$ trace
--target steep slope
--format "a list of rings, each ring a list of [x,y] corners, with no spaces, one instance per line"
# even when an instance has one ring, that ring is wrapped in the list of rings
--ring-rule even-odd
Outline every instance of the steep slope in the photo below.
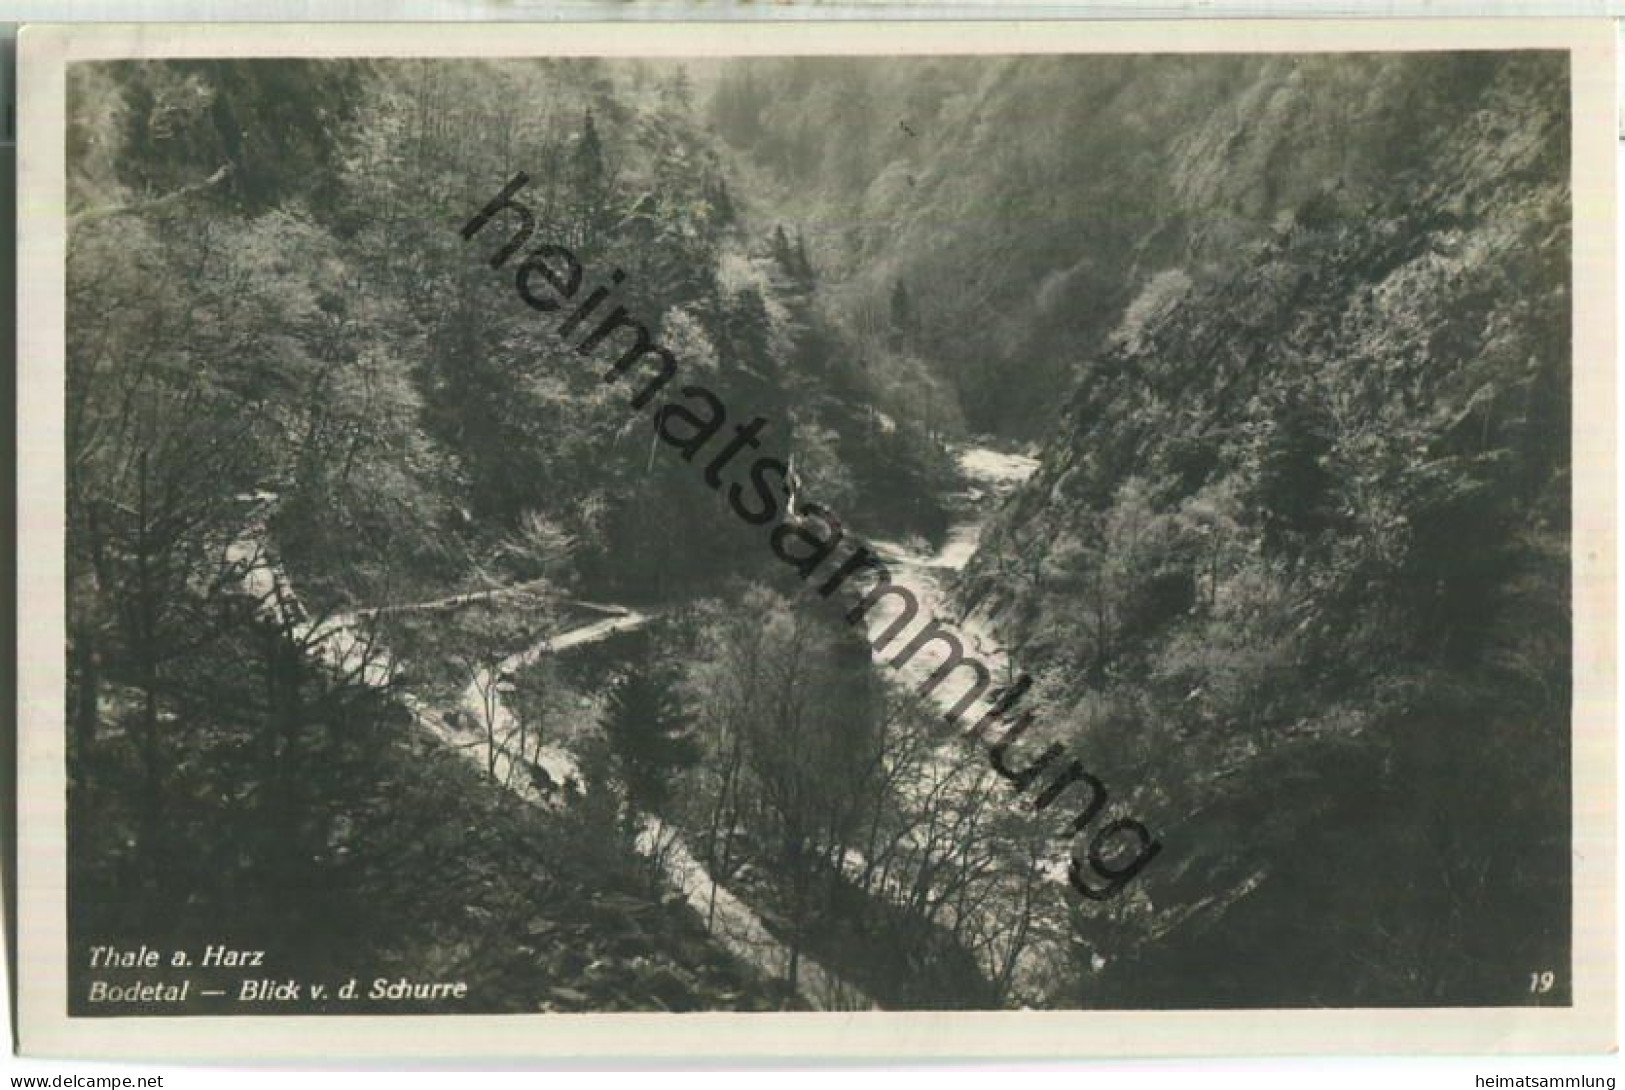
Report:
[[[1088,755],[1122,806],[1147,819],[1166,847],[1130,893],[1103,911],[1081,908],[1076,923],[1086,951],[1106,957],[1104,971],[1083,975],[1086,1003],[1272,1003],[1291,993],[1311,1004],[1531,1002],[1528,973],[1554,969],[1566,996],[1568,905],[1568,566],[1569,214],[1566,76],[1562,60],[1529,53],[1512,59],[1436,58],[1351,105],[1353,130],[1411,155],[1380,187],[1348,185],[1313,195],[1242,253],[1241,272],[1216,284],[1168,276],[1150,284],[1100,352],[1090,355],[1036,474],[991,527],[961,589],[969,604],[998,615],[1018,659],[1040,676],[1052,731]],[[1232,177],[1208,133],[1188,141],[1177,161],[1180,186],[1243,196],[1277,176],[1267,157]]]
[[[754,61],[730,67],[710,98],[713,123],[748,164],[740,191],[804,234],[815,264],[826,270],[832,312],[862,342],[874,367],[941,377],[956,392],[969,428],[1029,439],[1045,436],[1081,359],[1097,351],[1148,283],[1222,283],[1244,262],[1247,250],[1308,201],[1330,191],[1353,203],[1392,193],[1394,177],[1424,167],[1434,153],[1429,138],[1469,113],[1496,63],[1485,55],[1352,55],[935,57],[898,59],[881,66],[845,59],[805,58]]]

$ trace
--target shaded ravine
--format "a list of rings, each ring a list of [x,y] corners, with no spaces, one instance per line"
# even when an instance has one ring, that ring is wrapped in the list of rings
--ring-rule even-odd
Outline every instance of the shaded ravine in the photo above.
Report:
[[[489,723],[495,751],[487,754],[487,738],[472,737],[415,695],[405,691],[399,696],[419,727],[482,767],[507,791],[531,805],[549,808],[558,805],[558,793],[544,791],[526,761],[541,767],[558,789],[581,779],[574,755],[561,746],[543,743],[531,754],[515,755],[505,742],[514,732],[514,715],[503,700],[504,678],[544,656],[574,649],[647,624],[653,615],[611,605],[587,605],[609,616],[536,642],[472,678],[461,694],[462,711],[483,726]],[[267,550],[265,516],[277,497],[262,492],[247,498],[255,507],[241,534],[224,549],[225,570],[255,602],[257,610],[317,654],[328,667],[372,687],[386,686],[395,676],[396,664],[387,651],[360,631],[359,619],[376,613],[440,609],[529,591],[522,586],[310,620],[283,568]],[[634,845],[658,865],[664,878],[709,925],[712,937],[725,949],[772,980],[787,981],[794,961],[797,993],[812,1009],[833,1011],[875,1009],[878,1004],[804,953],[797,956],[769,931],[758,915],[711,875],[672,826],[646,815]]]

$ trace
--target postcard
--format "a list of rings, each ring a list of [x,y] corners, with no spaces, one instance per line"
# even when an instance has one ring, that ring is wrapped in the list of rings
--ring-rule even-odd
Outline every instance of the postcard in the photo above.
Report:
[[[1614,28],[1606,21],[27,27],[20,50],[19,1037],[27,1054],[177,1058],[830,1059],[1606,1050],[1614,1047]]]

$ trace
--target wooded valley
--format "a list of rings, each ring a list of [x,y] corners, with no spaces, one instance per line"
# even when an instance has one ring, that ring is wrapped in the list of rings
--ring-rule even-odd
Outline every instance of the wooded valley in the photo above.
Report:
[[[69,917],[74,1014],[114,1014],[82,1000],[92,945],[253,945],[280,976],[466,981],[466,999],[150,1005],[145,1013],[1503,1005],[1567,1001],[1570,942],[1570,245],[1568,74],[1561,53],[1392,55],[97,62],[73,65],[69,80],[67,354]],[[900,583],[975,639],[1008,684],[1029,673],[1044,709],[1021,753],[1064,743],[1111,784],[1109,815],[1145,816],[1164,848],[1123,895],[1095,903],[1068,890],[1066,821],[1033,808],[796,573],[614,381],[486,262],[516,221],[465,241],[461,228],[521,171],[536,244],[566,247],[647,331],[782,456],[785,507],[817,506],[876,544]]]

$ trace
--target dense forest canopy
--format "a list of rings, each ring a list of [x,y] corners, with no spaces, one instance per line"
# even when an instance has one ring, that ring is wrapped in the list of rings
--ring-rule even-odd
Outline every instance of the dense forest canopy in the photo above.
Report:
[[[1148,284],[1203,284],[1230,276],[1242,252],[1313,201],[1327,205],[1326,214],[1354,214],[1370,199],[1400,195],[1413,176],[1436,168],[1438,138],[1472,111],[1503,65],[1486,53],[1431,56],[1134,56],[959,58],[745,60],[726,66],[710,105],[719,135],[746,154],[746,166],[780,215],[798,222],[832,285],[832,302],[849,325],[869,332],[885,327],[891,284],[905,283],[917,302],[910,348],[951,384],[973,428],[1038,439],[1053,425],[1060,397]]]
[[[721,61],[178,61],[81,64],[70,68],[67,417],[71,834],[75,942],[189,940],[228,916],[245,939],[276,946],[286,968],[348,976],[357,965],[471,981],[479,1010],[1448,1003],[1562,1001],[1568,984],[1531,998],[1527,974],[1568,963],[1568,79],[1560,54],[1425,55],[773,58]],[[686,375],[761,415],[801,494],[877,539],[946,612],[984,627],[1046,694],[1042,732],[1090,755],[1122,805],[1155,815],[1166,852],[1120,899],[1081,905],[1052,874],[1068,842],[944,730],[937,710],[890,681],[840,614],[807,603],[789,572],[626,399],[514,294],[459,229],[521,171],[540,240],[568,247],[678,359]],[[968,450],[1037,472],[977,477]]]

